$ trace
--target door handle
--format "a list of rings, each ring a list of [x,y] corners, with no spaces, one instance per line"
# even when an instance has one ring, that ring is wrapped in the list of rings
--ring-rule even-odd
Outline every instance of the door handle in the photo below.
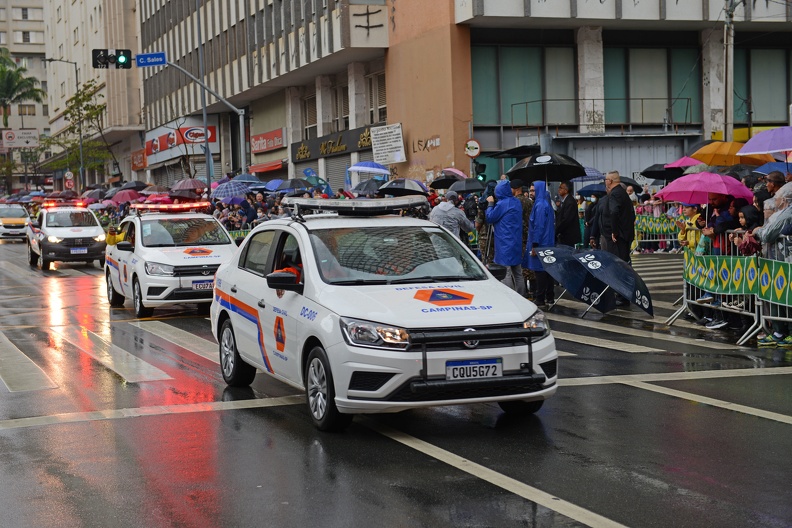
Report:
[[[266,306],[264,300],[259,300],[258,303],[257,303],[260,308],[266,308]]]
[[[230,290],[233,293],[237,293],[237,289],[235,285],[231,287]]]

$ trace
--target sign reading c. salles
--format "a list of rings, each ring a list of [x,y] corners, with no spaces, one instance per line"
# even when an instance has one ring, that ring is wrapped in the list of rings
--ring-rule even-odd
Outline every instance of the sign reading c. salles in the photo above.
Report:
[[[162,66],[167,64],[166,53],[164,52],[153,52],[155,53],[140,54],[136,55],[136,65],[139,67]]]

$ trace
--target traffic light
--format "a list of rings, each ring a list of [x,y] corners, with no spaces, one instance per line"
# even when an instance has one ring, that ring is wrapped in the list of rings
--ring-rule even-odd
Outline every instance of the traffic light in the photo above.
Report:
[[[132,66],[132,59],[131,50],[127,49],[121,49],[117,50],[109,49],[92,49],[92,65],[94,68],[107,69],[114,65],[116,69],[130,69]]]
[[[474,166],[476,175],[476,178],[480,181],[484,181],[486,177],[486,170],[487,168],[485,163],[474,162]]]

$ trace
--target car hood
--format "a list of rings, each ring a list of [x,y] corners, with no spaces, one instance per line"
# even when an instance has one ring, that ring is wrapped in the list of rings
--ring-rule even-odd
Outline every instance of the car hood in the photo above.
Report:
[[[104,234],[104,230],[99,226],[86,226],[84,227],[47,227],[45,231],[47,235],[52,235],[61,238],[74,238],[95,237]]]
[[[318,302],[339,315],[409,328],[424,328],[492,325],[523,322],[537,310],[535,305],[496,280],[486,280],[427,284],[356,286],[324,286],[318,296]]]
[[[7,225],[24,225],[29,221],[24,218],[20,218],[12,217],[6,218],[0,217],[0,223]]]
[[[209,245],[203,246],[152,248],[147,248],[145,255],[146,261],[178,266],[218,265],[230,259],[237,247],[233,244],[226,244],[222,245]]]

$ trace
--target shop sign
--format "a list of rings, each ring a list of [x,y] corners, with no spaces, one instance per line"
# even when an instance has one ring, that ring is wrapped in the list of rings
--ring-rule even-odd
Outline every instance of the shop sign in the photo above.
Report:
[[[252,154],[257,154],[279,149],[285,147],[284,140],[284,132],[283,128],[282,128],[264,133],[251,136],[250,140],[251,150]]]
[[[372,148],[371,131],[370,126],[340,132],[314,139],[301,141],[290,145],[292,162],[300,162],[369,150]]]

